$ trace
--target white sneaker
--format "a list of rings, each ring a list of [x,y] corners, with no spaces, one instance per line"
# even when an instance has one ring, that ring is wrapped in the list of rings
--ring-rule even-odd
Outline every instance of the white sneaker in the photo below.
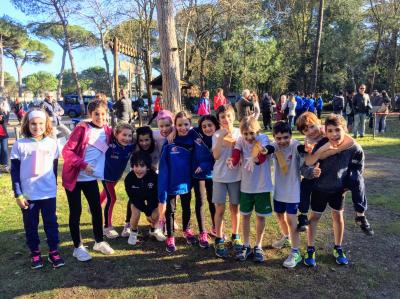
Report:
[[[285,246],[290,246],[290,241],[288,236],[282,236],[282,238],[273,242],[272,245],[272,247],[276,249],[280,249]]]
[[[137,239],[138,233],[136,232],[131,231],[129,236],[128,243],[130,245],[134,245],[132,246],[136,245],[137,241]]]
[[[114,239],[118,237],[119,237],[119,235],[117,231],[112,227],[106,227],[108,228],[103,228],[103,235],[110,239]]]
[[[121,237],[127,238],[129,237],[131,232],[130,223],[125,223],[122,233],[121,232]]]
[[[157,228],[152,232],[151,229],[149,235],[154,237],[159,241],[161,242],[166,240],[168,238],[162,233],[161,229]]]
[[[106,255],[109,255],[114,253],[114,251],[107,242],[103,241],[98,243],[96,241],[94,247],[93,245],[93,250],[98,251]]]
[[[302,260],[302,258],[299,252],[291,252],[286,260],[284,261],[283,266],[286,268],[293,268],[297,266]]]
[[[74,248],[73,255],[78,261],[83,262],[88,261],[92,259],[92,257],[89,253],[87,249],[82,245],[77,248]]]

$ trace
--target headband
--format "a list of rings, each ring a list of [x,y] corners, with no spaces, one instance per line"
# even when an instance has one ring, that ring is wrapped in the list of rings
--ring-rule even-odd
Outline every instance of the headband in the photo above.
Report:
[[[34,110],[30,112],[28,116],[29,121],[33,119],[34,118],[43,118],[41,119],[46,120],[46,115],[44,111],[36,110]]]
[[[169,118],[173,124],[173,117],[172,113],[168,110],[162,110],[160,111],[159,112],[157,116],[157,123],[160,119]]]

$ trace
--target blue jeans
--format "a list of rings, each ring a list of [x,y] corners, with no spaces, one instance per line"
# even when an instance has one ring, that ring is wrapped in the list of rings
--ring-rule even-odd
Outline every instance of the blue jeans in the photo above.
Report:
[[[360,136],[364,136],[365,130],[365,124],[366,114],[364,113],[358,113],[354,115],[354,120],[353,133],[354,137],[358,137],[357,136],[358,131],[360,134]]]
[[[8,138],[2,138],[4,139],[0,139],[0,164],[3,165],[8,165]]]
[[[29,202],[29,209],[22,209],[23,219],[26,236],[26,242],[31,252],[39,250],[39,245],[40,243],[38,231],[39,218],[39,214],[41,211],[43,222],[44,230],[46,234],[49,251],[57,250],[57,248],[59,241],[59,236],[57,219],[56,212],[56,198],[47,199],[30,201]]]
[[[377,117],[377,121],[379,132],[381,133],[386,131],[386,119],[387,115],[378,115]]]

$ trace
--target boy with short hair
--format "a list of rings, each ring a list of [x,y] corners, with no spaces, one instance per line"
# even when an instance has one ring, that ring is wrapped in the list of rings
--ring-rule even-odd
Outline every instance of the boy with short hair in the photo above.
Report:
[[[323,160],[319,160],[314,166],[312,172],[304,173],[307,178],[316,178],[312,191],[311,200],[311,209],[312,209],[308,234],[308,246],[304,261],[307,266],[316,266],[315,253],[315,239],[318,222],[328,204],[332,210],[333,229],[334,235],[334,245],[333,254],[339,266],[348,264],[348,260],[342,248],[342,244],[344,231],[344,219],[343,215],[344,205],[344,195],[346,187],[346,180],[349,178],[353,181],[363,182],[364,156],[363,150],[359,144],[354,143],[351,147],[340,152]],[[336,148],[343,144],[347,131],[347,125],[345,119],[340,115],[331,114],[325,121],[325,125],[326,137],[319,141],[315,147],[314,152],[329,142],[332,147]],[[365,188],[363,183],[359,185],[363,193]]]

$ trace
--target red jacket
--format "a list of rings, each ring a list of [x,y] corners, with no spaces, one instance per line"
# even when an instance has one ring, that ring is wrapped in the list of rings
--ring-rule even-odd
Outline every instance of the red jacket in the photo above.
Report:
[[[77,126],[72,132],[69,138],[62,151],[62,154],[64,161],[62,172],[62,184],[65,189],[71,191],[75,188],[78,176],[80,171],[86,168],[87,164],[84,160],[85,155],[89,139],[89,126]],[[112,132],[111,128],[105,125],[104,128],[107,138],[107,144],[109,144],[111,139]]]
[[[161,103],[161,99],[160,97],[156,97],[156,98],[154,106],[154,112],[160,112],[158,111],[162,110]]]
[[[228,103],[226,98],[223,96],[219,97],[221,96],[216,95],[215,97],[214,95],[214,110],[217,110],[219,106],[224,105]]]

